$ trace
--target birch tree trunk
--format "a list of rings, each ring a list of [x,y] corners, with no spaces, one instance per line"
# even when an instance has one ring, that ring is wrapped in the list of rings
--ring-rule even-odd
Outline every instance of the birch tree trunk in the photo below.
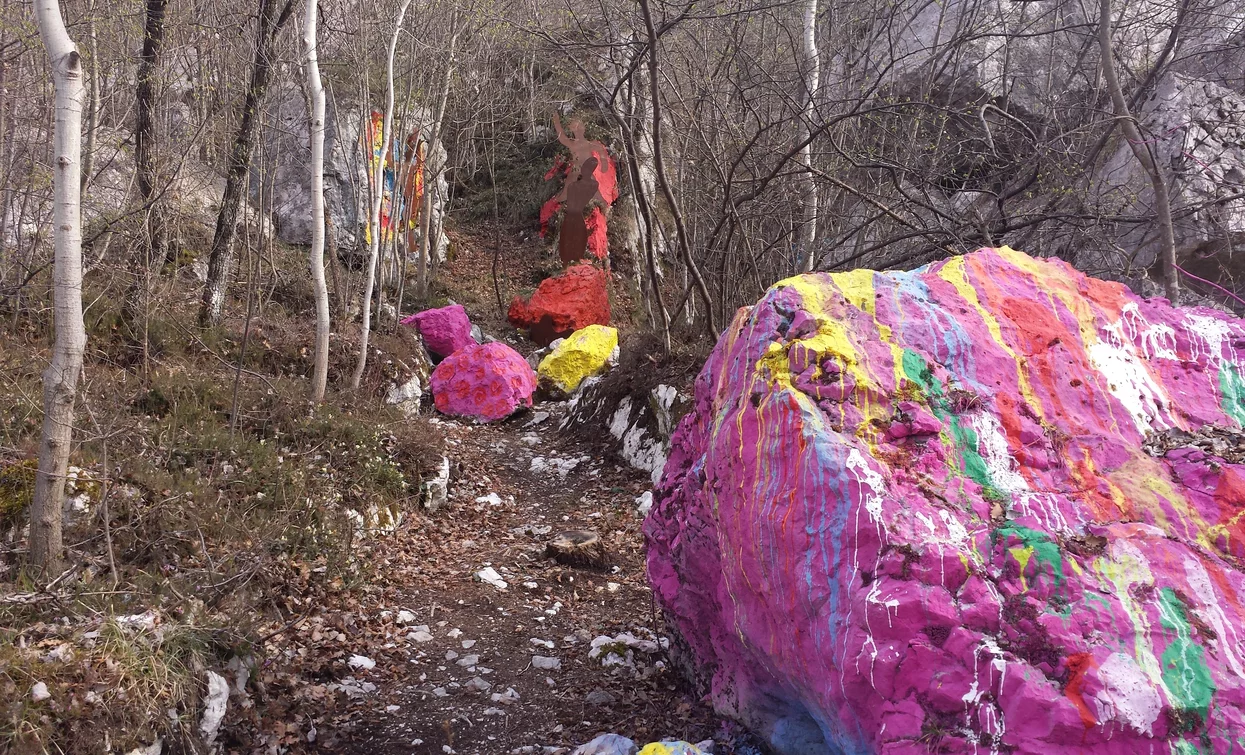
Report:
[[[303,42],[306,53],[305,66],[310,109],[309,127],[311,162],[311,184],[312,232],[309,256],[316,304],[316,324],[312,386],[312,401],[317,404],[324,400],[327,378],[330,326],[329,303],[324,264],[325,229],[324,173],[325,113],[326,109],[325,96],[318,65],[317,38],[318,0],[307,0],[303,34]]]
[[[444,165],[438,165],[436,170],[430,172],[428,167],[440,145],[441,131],[454,69],[454,56],[456,44],[461,32],[456,30],[450,39],[449,54],[441,88],[441,96],[430,132],[427,152],[420,169],[424,172],[420,222],[421,229],[417,267],[417,295],[421,301],[426,299],[428,292],[428,270],[430,253],[438,253],[431,241],[434,230],[439,238],[441,228],[434,229],[432,221],[432,204],[437,199],[436,190]]]
[[[351,389],[358,390],[366,364],[371,324],[371,305],[376,279],[381,234],[380,217],[384,184],[384,167],[390,149],[394,101],[394,63],[396,47],[406,13],[412,0],[403,0],[397,18],[388,51],[387,66],[387,102],[382,127],[382,149],[374,169],[371,182],[373,186],[369,219],[370,237],[368,271],[361,303],[362,315],[359,356],[351,381]]]
[[[81,195],[81,131],[85,91],[82,60],[63,23],[58,0],[35,0],[34,10],[42,42],[49,55],[55,91],[53,242],[54,246],[53,291],[55,338],[51,361],[44,374],[44,416],[35,491],[31,509],[30,552],[31,564],[46,575],[58,572],[63,559],[62,518],[66,474],[71,447],[77,382],[81,374],[86,338],[83,320],[80,199]]]
[[[651,128],[651,103],[645,91],[645,86],[634,77],[628,82],[628,99],[629,109],[628,126],[631,130],[636,174],[636,189],[643,192],[653,210],[646,226],[646,233],[650,234],[656,274],[660,277],[665,276],[661,264],[667,252],[659,214],[656,210],[657,184]]]
[[[1160,255],[1165,295],[1173,305],[1178,304],[1179,288],[1175,258],[1175,241],[1170,198],[1167,186],[1148,144],[1144,140],[1130,111],[1115,70],[1111,37],[1111,0],[1100,0],[1098,37],[1101,67],[1105,83],[1112,101],[1115,116],[1134,155],[1149,178],[1154,196],[1154,209],[1159,221],[1161,246]]]
[[[250,81],[243,107],[242,118],[229,155],[225,189],[217,219],[209,260],[207,280],[204,287],[199,314],[200,326],[216,324],[221,317],[226,290],[233,263],[232,247],[239,212],[251,163],[252,147],[260,116],[259,107],[270,81],[272,68],[271,52],[277,35],[292,11],[293,0],[287,0],[278,14],[277,7],[280,0],[260,0],[257,24],[255,52]]]
[[[802,29],[805,79],[805,106],[800,122],[800,137],[804,145],[800,151],[799,160],[804,169],[799,178],[802,201],[802,215],[798,249],[804,255],[803,270],[811,273],[816,267],[815,247],[817,238],[818,194],[813,172],[811,142],[812,119],[815,114],[815,97],[820,85],[820,60],[816,37],[816,24],[818,9],[818,0],[804,0]]]

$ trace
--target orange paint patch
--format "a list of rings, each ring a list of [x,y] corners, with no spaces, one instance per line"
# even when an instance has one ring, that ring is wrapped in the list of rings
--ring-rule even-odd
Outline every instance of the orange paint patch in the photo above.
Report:
[[[1086,296],[1114,319],[1118,319],[1126,299],[1126,289],[1122,284],[1090,278],[1085,278],[1084,292]]]

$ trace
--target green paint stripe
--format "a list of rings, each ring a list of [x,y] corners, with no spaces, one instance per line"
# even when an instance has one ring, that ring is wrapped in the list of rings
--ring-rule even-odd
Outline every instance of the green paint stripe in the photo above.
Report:
[[[991,535],[993,542],[1011,536],[1017,538],[1026,546],[1032,549],[1035,558],[1042,564],[1049,565],[1057,586],[1063,586],[1065,578],[1062,554],[1058,544],[1047,534],[1012,523],[1010,523],[993,531]]]
[[[1221,404],[1224,412],[1245,427],[1245,381],[1236,365],[1230,362],[1226,362],[1221,365],[1219,372],[1219,382],[1221,394]]]
[[[1180,708],[1197,711],[1206,721],[1211,700],[1217,689],[1205,660],[1204,648],[1192,640],[1193,633],[1186,606],[1172,588],[1161,588],[1159,595],[1160,620],[1163,627],[1173,632],[1176,636],[1164,651],[1161,658],[1163,681]]]

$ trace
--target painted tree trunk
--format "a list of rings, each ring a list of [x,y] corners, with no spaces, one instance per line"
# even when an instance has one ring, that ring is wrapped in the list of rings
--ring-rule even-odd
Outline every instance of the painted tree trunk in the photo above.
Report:
[[[358,390],[366,365],[371,325],[371,309],[376,277],[381,235],[381,225],[380,221],[384,182],[384,167],[390,150],[394,104],[394,61],[397,42],[411,0],[403,0],[397,18],[388,51],[387,68],[387,101],[382,128],[382,149],[373,171],[372,182],[373,188],[369,219],[370,236],[368,269],[361,305],[362,312],[358,361],[351,380],[351,389]]]
[[[86,339],[82,303],[81,206],[81,132],[85,93],[82,60],[64,25],[57,0],[35,0],[34,7],[40,35],[49,56],[55,90],[55,119],[53,175],[54,315],[55,337],[51,361],[44,373],[44,416],[35,491],[31,512],[30,555],[32,564],[47,576],[58,571],[63,558],[62,519],[66,475],[72,439],[77,383],[81,373]]]

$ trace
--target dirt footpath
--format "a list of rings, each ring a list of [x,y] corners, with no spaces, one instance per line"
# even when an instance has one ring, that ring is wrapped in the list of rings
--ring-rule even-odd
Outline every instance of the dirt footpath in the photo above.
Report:
[[[677,673],[668,667],[660,625],[645,578],[641,526],[634,499],[650,487],[646,475],[601,458],[557,432],[562,404],[549,404],[500,425],[483,426],[440,420],[457,473],[446,509],[410,520],[376,553],[387,609],[364,619],[366,632],[383,632],[371,655],[345,659],[350,672],[327,687],[351,701],[349,711],[320,742],[321,751],[371,753],[552,753],[581,744],[604,732],[618,732],[641,743],[670,737],[696,742],[713,736],[718,723],[704,706],[689,696]],[[586,529],[599,533],[609,551],[605,567],[567,567],[545,557],[545,542],[563,530]]]

